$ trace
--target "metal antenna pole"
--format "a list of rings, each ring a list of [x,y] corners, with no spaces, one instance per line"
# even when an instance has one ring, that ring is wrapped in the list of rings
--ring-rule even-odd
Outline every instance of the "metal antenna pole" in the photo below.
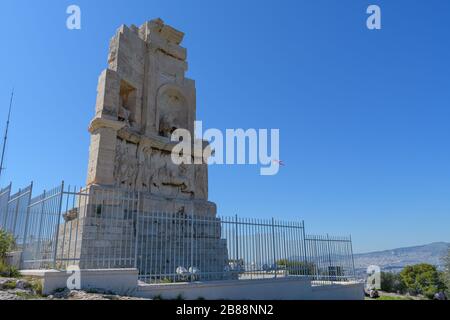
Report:
[[[4,159],[6,147],[8,133],[10,120],[12,106],[14,94],[14,88],[12,91],[9,108],[8,116],[7,121],[4,138],[2,150],[0,166],[0,179],[4,169],[3,164],[4,166]]]

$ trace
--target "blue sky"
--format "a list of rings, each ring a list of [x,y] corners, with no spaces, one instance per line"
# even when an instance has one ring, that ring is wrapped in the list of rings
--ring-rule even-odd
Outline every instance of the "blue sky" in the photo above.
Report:
[[[0,9],[0,28],[2,47],[0,54],[0,126],[4,130],[11,87],[17,88],[6,160],[6,170],[0,182],[3,186],[12,180],[17,189],[34,179],[37,190],[53,187],[63,179],[68,183],[82,185],[86,177],[89,141],[87,127],[94,113],[97,78],[106,65],[109,40],[121,24],[137,24],[158,17],[186,33],[183,45],[189,49],[189,76],[197,81],[198,117],[207,128],[280,128],[281,159],[287,164],[276,177],[259,176],[259,166],[218,166],[210,168],[210,198],[218,204],[220,214],[291,220],[305,219],[310,233],[353,234],[355,251],[360,252],[450,240],[450,86],[450,2],[441,0],[395,1],[330,0],[286,1],[243,1],[219,0],[161,1],[3,0]],[[375,3],[382,8],[382,31],[369,31],[366,27],[366,7]],[[82,12],[82,31],[69,31],[66,27],[66,7],[71,4],[80,5]]]

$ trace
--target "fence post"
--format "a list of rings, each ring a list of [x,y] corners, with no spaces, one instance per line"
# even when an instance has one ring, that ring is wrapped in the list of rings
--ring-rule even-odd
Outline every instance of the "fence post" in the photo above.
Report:
[[[19,212],[19,207],[22,193],[22,189],[19,189],[19,191],[16,198],[14,199],[17,199],[16,204],[16,206],[14,214],[12,228],[10,231],[11,234],[16,238],[15,230],[16,228],[17,219]]]
[[[12,182],[11,181],[8,187],[7,186],[8,192],[8,197],[6,201],[6,205],[4,209],[5,209],[4,213],[4,217],[3,222],[0,222],[0,227],[1,227],[6,230],[7,226],[6,227],[7,220],[9,203],[11,195],[12,186]]]
[[[191,233],[190,254],[190,265],[193,269],[194,267],[194,224],[195,214],[193,211],[190,215],[191,217],[191,230],[190,235]],[[191,282],[193,278],[194,277],[191,277]]]
[[[137,209],[135,214],[136,220],[136,228],[135,241],[134,268],[137,269],[138,261],[138,249],[140,225],[139,221],[140,203],[140,192],[137,192]]]
[[[238,228],[238,217],[239,216],[235,215],[235,236],[236,254],[236,265],[239,261],[239,251]]]
[[[28,228],[30,211],[31,201],[32,197],[33,185],[35,183],[31,182],[29,195],[28,204],[26,210],[26,214],[24,232],[23,237],[22,252],[20,264],[21,268],[22,267],[24,263],[24,256],[25,250],[27,247]]]
[[[278,269],[278,265],[276,259],[276,255],[275,248],[276,244],[275,235],[275,221],[273,217],[272,219],[272,239],[273,251],[273,255],[275,270],[275,278],[277,278]]]
[[[45,200],[46,194],[46,190],[44,190],[42,196],[41,204],[41,208],[39,216],[39,230],[37,239],[37,245],[35,253],[34,260],[38,260],[37,257],[38,254],[40,254],[39,260],[43,259],[41,258],[42,255],[40,251],[41,250],[41,246],[42,238],[41,240],[42,232],[42,225],[43,221]],[[40,263],[39,268],[41,268],[43,262],[41,260]]]
[[[330,271],[333,271],[334,274],[335,272],[333,268],[334,267],[332,264],[331,252],[330,241],[329,234],[327,234],[327,246],[328,256],[329,264],[328,273],[329,281],[336,281],[336,279],[335,275],[331,276],[330,273]]]
[[[304,268],[305,273],[309,270],[308,261],[308,257],[306,241],[307,241],[306,238],[305,226],[305,222],[303,219],[302,224],[302,232],[303,240],[302,238],[304,254],[304,259],[305,263]]]
[[[57,266],[57,256],[59,237],[59,229],[63,203],[64,189],[64,181],[62,181],[59,202],[59,206],[57,215],[57,219],[55,229],[55,233],[56,235],[54,252],[53,261],[54,267],[56,270]]]
[[[352,274],[354,278],[355,281],[356,279],[355,263],[354,259],[353,248],[352,236],[350,234],[350,250],[352,262],[352,267],[353,269]]]

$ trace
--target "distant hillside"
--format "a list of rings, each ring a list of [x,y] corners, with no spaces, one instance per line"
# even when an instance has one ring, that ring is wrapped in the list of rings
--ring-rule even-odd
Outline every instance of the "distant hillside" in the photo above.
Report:
[[[399,271],[407,265],[410,265],[422,263],[427,263],[438,266],[440,268],[444,267],[442,259],[447,253],[450,248],[450,243],[439,242],[421,246],[402,248],[377,252],[358,254],[355,255],[355,266],[358,272],[359,273],[363,272],[371,265],[376,265],[381,267],[383,271]]]

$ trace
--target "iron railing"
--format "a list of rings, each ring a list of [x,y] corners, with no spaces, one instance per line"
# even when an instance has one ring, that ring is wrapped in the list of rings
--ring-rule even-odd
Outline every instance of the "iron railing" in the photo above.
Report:
[[[354,280],[352,241],[350,237],[314,236],[306,234],[304,222],[286,222],[273,219],[257,219],[207,216],[184,212],[148,212],[144,193],[94,187],[83,189],[61,185],[32,199],[32,184],[11,196],[11,185],[0,191],[0,227],[13,234],[22,253],[22,269],[64,269],[73,264],[85,269],[138,268],[141,280],[150,283],[169,283],[190,281],[227,280],[249,280],[294,277],[308,277],[315,283],[326,284]]]

